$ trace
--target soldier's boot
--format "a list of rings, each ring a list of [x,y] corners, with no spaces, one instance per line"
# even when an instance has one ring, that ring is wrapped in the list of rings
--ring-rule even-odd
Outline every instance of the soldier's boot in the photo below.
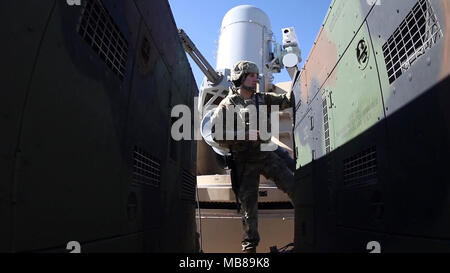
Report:
[[[244,241],[242,244],[242,249],[243,253],[256,253],[256,250],[257,244],[253,243],[247,242]]]
[[[256,247],[249,247],[251,248],[247,248],[243,250],[243,253],[256,253]]]

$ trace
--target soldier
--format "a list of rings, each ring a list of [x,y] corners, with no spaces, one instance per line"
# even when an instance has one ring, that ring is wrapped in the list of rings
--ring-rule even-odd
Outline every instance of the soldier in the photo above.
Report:
[[[248,253],[254,253],[260,240],[258,229],[258,198],[259,178],[261,174],[275,182],[278,188],[287,193],[293,204],[294,196],[294,178],[293,174],[294,164],[293,160],[286,151],[279,149],[275,151],[262,151],[258,128],[250,131],[249,117],[247,108],[252,104],[258,111],[260,105],[278,105],[281,110],[292,106],[291,91],[287,94],[265,93],[257,93],[256,88],[259,81],[258,67],[254,63],[247,61],[239,61],[234,66],[231,72],[232,87],[229,94],[219,105],[215,110],[211,120],[213,125],[222,124],[224,129],[222,137],[217,137],[217,128],[213,127],[213,134],[215,134],[215,141],[221,146],[229,148],[231,152],[231,177],[233,190],[241,206],[243,229],[242,251]],[[226,139],[226,123],[227,111],[235,111],[238,109],[236,121],[231,124],[235,125],[240,122],[245,124],[245,140],[236,139],[237,131],[233,133],[234,139]]]

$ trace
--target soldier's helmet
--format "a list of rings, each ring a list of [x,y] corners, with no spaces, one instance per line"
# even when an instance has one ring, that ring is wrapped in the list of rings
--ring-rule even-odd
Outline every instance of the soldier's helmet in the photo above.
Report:
[[[258,66],[254,63],[249,61],[238,61],[233,67],[231,73],[231,80],[236,87],[239,87],[245,78],[247,74],[254,73],[259,74]]]

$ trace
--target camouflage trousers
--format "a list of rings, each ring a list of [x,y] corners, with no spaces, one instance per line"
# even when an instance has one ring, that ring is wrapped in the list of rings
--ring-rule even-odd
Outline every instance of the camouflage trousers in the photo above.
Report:
[[[278,150],[275,152],[264,152],[264,157],[250,158],[235,158],[235,171],[240,184],[238,192],[238,199],[241,205],[243,231],[242,250],[254,248],[258,245],[260,238],[258,231],[258,195],[260,174],[275,182],[278,188],[287,193],[294,204],[294,194],[295,188],[293,170],[294,169],[293,160],[285,151]]]

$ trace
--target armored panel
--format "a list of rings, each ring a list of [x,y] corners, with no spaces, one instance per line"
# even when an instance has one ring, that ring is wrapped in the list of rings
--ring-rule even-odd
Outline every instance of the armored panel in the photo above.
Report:
[[[309,104],[301,102],[296,111],[296,117],[294,131],[294,135],[296,147],[297,168],[307,164],[312,160],[317,159],[323,156],[332,149],[333,149],[334,145],[330,145],[334,139],[329,135],[334,133],[331,115],[332,115],[331,111],[328,112],[331,101],[327,102],[327,96],[329,100],[329,95],[325,89],[321,93],[317,93],[315,97],[310,100]],[[295,84],[294,86],[294,90],[299,89],[299,85]]]
[[[450,97],[448,91],[450,80],[447,78],[424,92],[419,97],[389,116],[387,120],[387,132],[389,136],[389,164],[390,170],[389,189],[393,198],[401,196],[401,202],[392,199],[391,207],[393,215],[389,222],[391,232],[404,235],[417,236],[439,239],[450,239],[450,224],[449,209],[450,179],[447,169],[447,156],[450,150],[449,139],[449,110],[448,103]]]
[[[297,169],[311,162],[312,158],[312,152],[314,149],[315,145],[314,141],[312,137],[309,133],[310,133],[312,126],[311,127],[312,108],[308,107],[305,114],[298,120],[296,120],[296,124],[294,130],[294,138],[296,146],[296,152],[297,162],[296,167]]]
[[[450,15],[449,1],[431,0],[405,1],[360,1],[361,7],[366,2],[373,2],[367,13],[367,19],[353,35],[334,68],[327,76],[320,88],[322,111],[313,113],[323,118],[323,142],[324,156],[313,159],[307,156],[312,149],[305,141],[315,135],[307,130],[307,111],[314,112],[312,103],[303,109],[299,104],[296,109],[303,113],[296,125],[296,149],[298,156],[296,178],[298,185],[297,192],[295,240],[296,249],[300,251],[346,251],[369,252],[371,240],[380,243],[382,252],[448,251],[449,229],[449,180],[444,161],[449,149],[449,109],[448,105],[449,59],[448,19]],[[326,65],[319,54],[311,55],[302,73],[309,85],[316,79],[325,78]],[[313,242],[304,232],[308,226],[315,226]],[[308,90],[308,103],[317,98]],[[308,63],[316,63],[318,69],[308,69]],[[302,85],[297,83],[293,87],[301,90]],[[342,15],[337,21],[346,20]],[[329,14],[325,22],[331,22]],[[347,38],[340,41],[345,44]]]
[[[92,0],[71,6],[64,1],[40,1],[39,5],[23,0],[19,8],[11,0],[0,5],[8,5],[8,14],[2,16],[12,28],[13,38],[3,43],[2,52],[10,52],[3,60],[12,66],[7,71],[16,74],[4,80],[9,90],[2,102],[0,119],[6,129],[0,150],[2,163],[0,190],[0,216],[3,220],[0,230],[0,251],[65,251],[66,242],[75,240],[86,246],[85,251],[196,251],[194,204],[181,201],[181,163],[168,161],[170,130],[170,109],[174,101],[193,107],[191,100],[197,92],[189,65],[177,37],[177,30],[167,1],[150,1],[159,8],[144,13],[137,7],[135,1],[114,1]],[[190,173],[195,173],[195,141],[186,141],[177,158],[188,158],[185,169]],[[174,234],[177,227],[182,227],[186,232],[177,234],[176,239],[179,243],[166,246],[160,243]],[[157,24],[165,24],[164,32],[152,32]],[[175,215],[176,225],[165,215]],[[172,46],[162,47],[168,40]]]
[[[334,75],[324,85],[328,92],[331,92],[332,108],[330,109],[333,114],[333,122],[335,134],[335,138],[334,142],[336,147],[340,146],[364,131],[373,125],[384,117],[383,104],[378,77],[376,70],[376,64],[369,34],[367,27],[364,25],[357,34],[337,66]]]
[[[312,109],[311,116],[309,116],[309,119],[311,127],[311,133],[310,137],[313,139],[314,145],[312,156],[313,160],[317,159],[321,157],[325,154],[324,143],[325,143],[324,124],[324,120],[322,115],[323,111],[323,102],[322,97],[319,93],[311,102],[311,107]]]
[[[309,102],[315,96],[332,72],[338,62],[344,54],[349,48],[350,44],[354,37],[361,27],[367,15],[372,8],[372,3],[365,1],[345,1],[337,0],[332,2],[323,24],[320,29],[310,53],[303,69],[308,70],[306,84],[308,87],[307,97]]]
[[[329,12],[324,23],[322,32],[325,32],[330,42],[334,44],[338,58],[340,58],[348,48],[350,42],[359,30],[372,7],[375,1],[369,1],[365,0],[353,1],[337,0],[332,2]],[[318,39],[317,44],[321,43]]]
[[[0,252],[11,250],[13,241],[11,224],[13,208],[12,203],[15,199],[13,192],[14,187],[13,176],[16,157],[20,156],[20,150],[18,144],[21,127],[21,122],[25,105],[24,102],[29,92],[29,85],[31,80],[35,62],[39,52],[42,37],[45,33],[49,19],[55,6],[55,1],[1,1],[0,6],[0,21],[4,27],[0,30],[1,36],[6,38],[2,39],[0,54],[3,66],[1,77],[3,87],[0,102],[0,125],[2,132],[0,140],[0,217],[5,224],[0,225]],[[19,20],[18,14],[24,14]]]
[[[296,232],[300,233],[296,237],[298,241],[296,243],[302,246],[301,251],[305,251],[312,250],[314,246],[315,242],[315,232],[314,209],[312,208],[298,208],[295,213],[296,217],[296,225],[300,227]]]
[[[295,107],[294,112],[296,115],[296,119],[303,116],[305,108],[300,106],[307,105],[308,101],[308,97],[307,96],[308,92],[307,83],[307,69],[303,69],[295,75],[295,78],[292,85],[292,91],[294,95],[295,101]]]
[[[35,250],[60,245],[70,240],[91,241],[99,239],[99,229],[104,239],[121,233],[120,221],[125,218],[125,210],[121,214],[121,199],[123,162],[121,147],[123,121],[120,117],[125,114],[127,89],[120,78],[109,70],[106,63],[93,53],[90,47],[77,32],[77,26],[83,7],[70,7],[64,2],[57,2],[42,40],[39,53],[37,57],[24,112],[20,140],[21,158],[16,159],[18,165],[16,173],[18,202],[15,207],[14,232],[14,251]],[[132,62],[128,59],[126,69],[130,69]],[[121,23],[122,33],[128,27]],[[101,197],[102,203],[97,201]]]
[[[307,71],[306,74],[306,81],[305,86],[308,90],[306,92],[302,91],[302,93],[306,93],[307,101],[305,102],[309,103],[312,99],[318,92],[323,84],[326,80],[336,64],[339,58],[338,58],[336,46],[331,40],[328,33],[324,30],[324,27],[322,27],[315,41],[314,47],[312,48],[307,60],[304,65],[303,69]]]
[[[368,17],[367,21],[373,38],[373,42],[385,104],[386,115],[388,116],[410,102],[431,87],[435,83],[450,73],[447,64],[449,60],[448,53],[449,44],[447,36],[447,18],[450,13],[450,9],[445,1],[425,0],[410,0],[408,1],[388,1],[382,5],[376,6]]]

